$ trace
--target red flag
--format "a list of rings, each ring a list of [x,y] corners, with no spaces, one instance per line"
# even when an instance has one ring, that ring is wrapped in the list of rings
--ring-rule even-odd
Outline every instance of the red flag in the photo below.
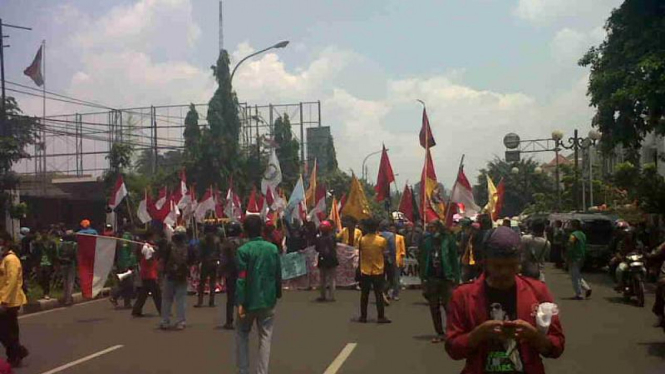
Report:
[[[256,189],[252,188],[248,202],[246,214],[258,214],[260,213],[259,208],[257,201],[256,194]]]
[[[401,198],[399,206],[398,211],[404,214],[409,221],[414,222],[414,213],[413,198],[411,190],[406,184]]]
[[[37,86],[42,86],[44,83],[42,72],[42,52],[43,46],[40,47],[30,66],[29,66],[24,70],[24,74],[31,78]]]
[[[119,175],[117,180],[115,184],[114,190],[109,202],[109,207],[114,210],[122,201],[128,194],[122,175]]]
[[[504,201],[505,186],[504,181],[502,178],[497,187],[497,200],[493,214],[492,219],[493,221],[497,221],[499,218],[503,207]]]
[[[383,147],[379,170],[377,181],[375,188],[376,194],[376,201],[380,202],[385,199],[390,197],[390,184],[395,181],[395,178],[385,145]]]
[[[423,148],[428,149],[436,145],[435,138],[434,140],[433,136],[428,118],[425,107],[424,109],[423,107],[422,127],[419,135],[420,143]]]

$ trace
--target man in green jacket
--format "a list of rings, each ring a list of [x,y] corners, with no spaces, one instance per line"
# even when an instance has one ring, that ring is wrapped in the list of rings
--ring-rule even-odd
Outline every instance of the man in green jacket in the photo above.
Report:
[[[270,354],[274,315],[274,308],[278,298],[282,297],[281,282],[281,268],[279,252],[276,246],[262,239],[262,221],[259,215],[248,215],[243,223],[245,235],[251,239],[239,248],[236,257],[238,269],[238,276],[236,290],[236,304],[238,308],[237,332],[236,336],[238,373],[243,374],[249,374],[249,335],[252,325],[256,320],[260,340],[257,367],[257,374],[267,374]]]
[[[423,240],[420,249],[422,259],[420,270],[425,296],[428,300],[435,330],[438,335],[431,342],[438,343],[444,341],[445,333],[442,318],[441,306],[445,310],[452,294],[453,288],[459,283],[460,275],[460,268],[456,241],[452,233],[448,231],[441,221],[435,221],[428,224],[428,233]]]
[[[578,220],[573,220],[569,223],[573,231],[569,238],[568,245],[566,253],[574,291],[575,293],[574,300],[583,300],[582,293],[583,289],[585,292],[585,297],[588,298],[591,296],[592,290],[582,276],[581,272],[586,254],[587,239],[581,227],[581,222]]]

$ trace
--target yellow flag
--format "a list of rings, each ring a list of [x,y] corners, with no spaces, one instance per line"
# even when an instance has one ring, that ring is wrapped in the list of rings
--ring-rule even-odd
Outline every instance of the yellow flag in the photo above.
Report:
[[[490,176],[487,174],[488,195],[488,202],[484,209],[489,214],[493,215],[496,208],[497,203],[498,199],[497,189]]]
[[[329,220],[332,221],[337,233],[340,233],[342,230],[342,225],[339,213],[338,207],[338,203],[335,197],[333,197],[331,209],[329,216]]]
[[[365,219],[372,217],[371,210],[370,212],[369,204],[363,189],[358,179],[353,175],[349,194],[346,203],[341,212],[343,216],[349,216],[354,218],[359,221]]]
[[[317,204],[316,200],[317,178],[317,161],[315,158],[314,163],[312,170],[310,174],[310,179],[308,188],[306,192],[306,203],[308,207],[313,207]]]

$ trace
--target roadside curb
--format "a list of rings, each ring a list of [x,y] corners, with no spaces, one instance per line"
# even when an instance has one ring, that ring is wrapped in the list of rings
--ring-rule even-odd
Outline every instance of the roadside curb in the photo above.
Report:
[[[55,299],[46,300],[40,298],[39,300],[30,302],[22,307],[19,312],[19,315],[25,315],[49,310],[58,308],[66,306],[59,300]],[[73,304],[78,304],[102,298],[109,296],[111,288],[107,287],[102,289],[99,295],[94,299],[84,299],[81,292],[72,294]]]

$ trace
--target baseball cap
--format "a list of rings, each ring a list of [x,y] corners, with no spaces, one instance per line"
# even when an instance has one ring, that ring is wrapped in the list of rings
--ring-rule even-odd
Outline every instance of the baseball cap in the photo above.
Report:
[[[521,242],[520,235],[516,232],[508,227],[500,226],[493,231],[486,243],[487,255],[490,258],[505,258],[518,257]]]

